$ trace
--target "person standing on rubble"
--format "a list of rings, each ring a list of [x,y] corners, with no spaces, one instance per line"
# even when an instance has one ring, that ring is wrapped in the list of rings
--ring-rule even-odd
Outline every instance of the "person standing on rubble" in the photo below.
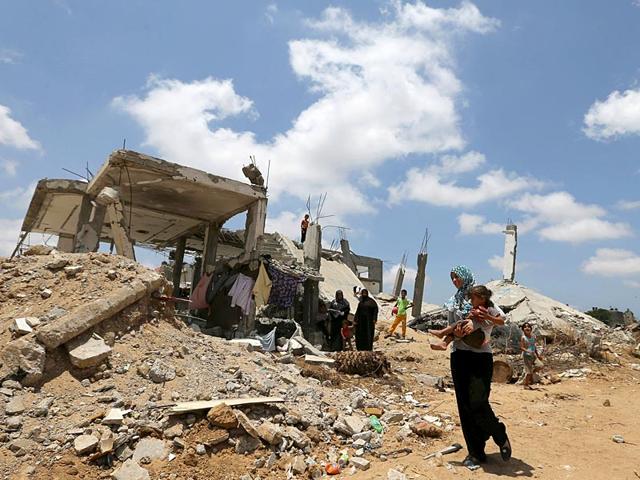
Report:
[[[507,435],[505,425],[498,420],[489,402],[491,381],[493,370],[493,360],[490,342],[477,349],[466,344],[460,339],[473,332],[474,326],[472,319],[459,324],[454,331],[455,338],[451,348],[450,363],[461,427],[467,448],[468,454],[462,464],[472,470],[479,468],[479,464],[486,461],[485,446],[487,439],[492,438],[499,448],[503,460],[508,461],[511,457],[511,445]],[[469,300],[469,291],[475,282],[473,274],[466,266],[456,266],[450,273],[451,280],[457,289],[456,294],[445,304],[452,314],[449,319],[455,321],[466,318],[471,308]],[[496,307],[499,318],[493,318],[487,311],[483,312],[478,320],[493,323],[504,320],[505,314]]]
[[[372,351],[375,334],[375,327],[378,315],[378,305],[369,295],[367,289],[362,289],[360,293],[360,300],[354,318],[356,342],[356,347],[358,351]]]
[[[307,231],[310,224],[310,218],[309,214],[306,214],[301,222],[301,243],[305,243]]]
[[[344,321],[347,320],[350,310],[350,304],[344,297],[342,290],[338,290],[335,294],[335,299],[330,303],[329,310],[330,322],[328,343],[331,351],[343,351],[343,339],[341,333]]]

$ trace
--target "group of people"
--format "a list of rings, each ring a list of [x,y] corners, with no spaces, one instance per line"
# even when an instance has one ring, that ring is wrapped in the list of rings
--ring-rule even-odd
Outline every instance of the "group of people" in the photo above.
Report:
[[[365,289],[358,291],[354,288],[354,294],[358,299],[358,305],[352,320],[349,316],[351,307],[342,290],[336,291],[334,300],[328,306],[328,325],[325,329],[326,342],[330,351],[352,350],[355,336],[355,348],[360,351],[373,350],[373,346],[375,334],[375,327],[378,316],[378,306],[374,299],[369,296],[369,292]]]

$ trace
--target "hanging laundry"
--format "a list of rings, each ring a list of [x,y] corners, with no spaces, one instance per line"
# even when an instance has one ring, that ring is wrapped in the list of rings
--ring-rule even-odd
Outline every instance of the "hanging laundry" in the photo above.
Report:
[[[253,299],[252,298],[254,283],[253,279],[243,274],[239,274],[235,282],[229,292],[228,295],[232,297],[231,303],[231,307],[239,306],[244,314],[247,314],[250,310]]]
[[[200,279],[196,287],[192,292],[190,299],[190,309],[201,309],[208,308],[209,304],[207,303],[206,296],[207,291],[212,279],[212,274],[204,273]]]
[[[263,263],[260,263],[259,273],[257,278],[253,289],[253,293],[256,305],[258,307],[262,306],[268,303],[272,287],[272,282],[268,275]]]
[[[282,271],[270,263],[267,268],[272,282],[272,286],[268,304],[269,303],[283,308],[287,308],[293,305],[296,293],[299,285],[304,282],[305,277],[301,276],[294,276]]]

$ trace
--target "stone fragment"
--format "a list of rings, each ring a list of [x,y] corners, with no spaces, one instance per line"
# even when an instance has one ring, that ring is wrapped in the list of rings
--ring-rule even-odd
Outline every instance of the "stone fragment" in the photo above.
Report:
[[[445,386],[443,377],[430,375],[426,374],[414,374],[414,378],[419,382],[426,386],[434,387],[438,389],[444,389]]]
[[[2,387],[14,390],[22,390],[22,386],[18,381],[12,380],[6,380],[2,382]]]
[[[404,416],[403,412],[397,411],[391,411],[386,413],[381,417],[381,421],[388,424],[395,424],[400,423],[404,420]]]
[[[92,435],[81,435],[76,437],[74,441],[74,447],[76,454],[81,455],[93,452],[99,444],[99,439]]]
[[[182,423],[176,423],[176,424],[169,428],[165,430],[163,434],[165,438],[170,439],[172,439],[176,437],[180,437],[183,435],[184,431],[184,427]]]
[[[612,438],[612,440],[616,443],[621,443],[619,444],[625,443],[625,440],[623,436],[619,435],[614,435]]]
[[[125,461],[125,462],[111,474],[114,480],[150,480],[150,476],[147,470],[141,467],[138,462],[132,459]]]
[[[14,394],[13,390],[6,388],[0,388],[0,394],[6,396],[6,397],[10,397]]]
[[[359,449],[364,448],[367,444],[367,442],[366,441],[362,439],[358,439],[353,442],[352,447],[355,449]]]
[[[206,449],[205,445],[201,444],[197,444],[196,447],[196,453],[199,455],[206,455]]]
[[[62,258],[53,258],[55,259],[51,261],[46,264],[45,267],[46,268],[50,270],[58,270],[64,267],[69,263],[68,259]]]
[[[169,365],[165,363],[160,360],[156,360],[149,370],[149,378],[155,383],[164,383],[175,379],[176,375],[175,369]]]
[[[368,416],[374,415],[374,416],[378,417],[382,417],[383,413],[384,415],[384,411],[382,408],[376,407],[367,407],[365,408],[364,409],[364,413]]]
[[[107,277],[111,280],[113,280],[117,279],[117,272],[114,270],[109,270],[107,273]]]
[[[24,439],[16,439],[9,445],[9,449],[18,457],[24,456],[32,450],[34,446],[34,443],[28,440]]]
[[[8,342],[0,354],[0,378],[5,378],[10,375],[22,373],[26,375],[22,382],[30,383],[38,380],[42,377],[46,358],[45,348],[29,336],[25,336]]]
[[[363,432],[352,435],[352,439],[355,441],[359,440],[363,440],[367,442],[371,441],[373,435],[372,431],[368,430]]]
[[[365,428],[365,424],[363,420],[356,416],[350,415],[348,416],[340,416],[333,425],[333,429],[337,432],[349,436],[362,432]]]
[[[304,474],[307,468],[307,465],[305,461],[304,456],[300,455],[298,455],[293,459],[292,464],[292,469],[295,474],[300,475]]]
[[[21,396],[15,396],[6,404],[5,409],[5,413],[8,415],[18,415],[22,413],[26,410],[24,403],[24,398]]]
[[[46,289],[41,290],[40,294],[43,299],[45,299],[50,298],[53,292],[51,289],[44,288]]]
[[[20,317],[15,319],[14,318],[13,330],[19,335],[26,335],[33,332],[32,328],[27,321],[26,317]]]
[[[260,438],[259,434],[257,430],[249,418],[242,412],[238,410],[234,410],[235,414],[239,424],[250,436],[256,439]]]
[[[243,454],[252,453],[262,445],[260,441],[255,438],[248,435],[242,435],[237,439],[235,448],[235,452],[239,454]]]
[[[39,417],[44,417],[48,415],[50,409],[54,402],[54,398],[49,397],[44,399],[38,403],[35,407],[33,412],[34,416]]]
[[[66,345],[71,363],[78,368],[89,368],[97,366],[103,362],[110,354],[112,349],[105,343],[103,339],[96,335],[90,336],[82,336],[67,343]]]
[[[207,418],[210,424],[214,426],[227,429],[231,429],[236,428],[238,424],[238,420],[235,413],[227,404],[221,404],[217,406],[210,409],[207,415]]]
[[[21,429],[22,427],[23,422],[23,418],[20,416],[11,416],[6,419],[6,427],[7,431],[17,431]]]
[[[202,443],[211,447],[226,442],[229,438],[229,432],[224,429],[215,427],[207,430],[202,431],[199,439]]]
[[[124,417],[129,411],[118,408],[111,408],[107,413],[103,419],[101,423],[105,425],[120,425],[124,422]]]
[[[411,426],[411,430],[417,435],[421,437],[434,438],[438,438],[442,437],[443,433],[441,429],[434,425],[430,423],[422,421],[414,424]]]
[[[399,471],[394,469],[390,469],[387,473],[387,480],[407,480],[407,476],[403,473]]]
[[[81,265],[70,265],[72,266],[68,266],[64,267],[64,269],[65,273],[68,278],[74,277],[84,269]]]
[[[270,445],[279,445],[281,442],[283,437],[279,427],[271,422],[265,421],[257,428],[257,432],[261,439]]]
[[[134,461],[139,462],[144,456],[152,460],[152,461],[158,459],[160,460],[166,457],[167,453],[167,449],[164,441],[162,440],[150,437],[147,437],[140,440],[134,449],[133,458]]]
[[[352,457],[349,462],[359,470],[368,470],[370,467],[370,462],[367,460],[361,457]]]
[[[289,425],[284,432],[284,436],[291,440],[297,448],[303,449],[311,445],[311,439],[304,433],[295,427]]]
[[[176,438],[173,438],[173,447],[179,449],[183,450],[186,449],[186,445],[187,446],[185,441],[178,437],[174,437]]]

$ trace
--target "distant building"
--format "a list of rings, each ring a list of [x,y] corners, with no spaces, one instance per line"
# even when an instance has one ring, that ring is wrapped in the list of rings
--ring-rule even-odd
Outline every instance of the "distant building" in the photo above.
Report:
[[[623,327],[637,322],[633,313],[633,312],[628,309],[624,312],[617,309],[618,308],[611,307],[607,309],[597,307],[593,307],[591,310],[586,312],[589,315],[599,320],[613,328],[621,326]]]

